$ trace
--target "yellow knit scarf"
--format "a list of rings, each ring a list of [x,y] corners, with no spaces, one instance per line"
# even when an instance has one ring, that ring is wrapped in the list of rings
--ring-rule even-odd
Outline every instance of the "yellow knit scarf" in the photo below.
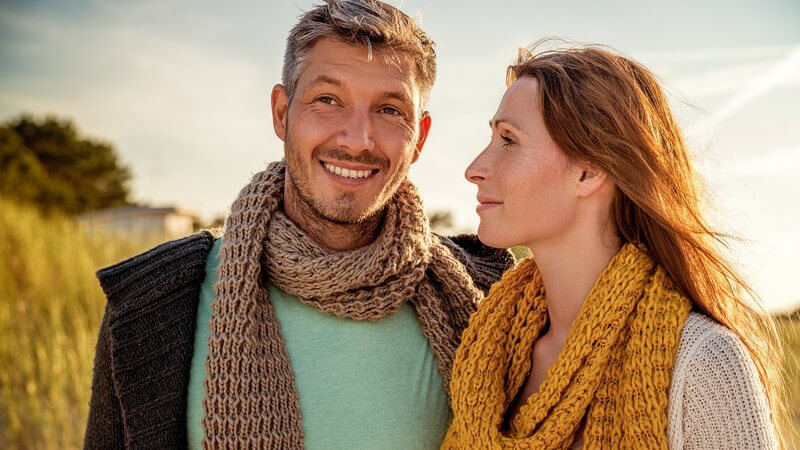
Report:
[[[530,372],[532,347],[547,321],[547,304],[540,273],[532,257],[523,261],[495,284],[470,321],[456,354],[451,381],[453,420],[442,445],[443,449],[562,449],[571,447],[584,417],[583,448],[667,448],[667,403],[670,375],[682,328],[691,306],[662,268],[655,265],[647,255],[632,244],[625,244],[598,279],[582,306],[556,362],[549,370],[537,393],[533,394],[512,421],[509,430],[502,430],[505,413]]]

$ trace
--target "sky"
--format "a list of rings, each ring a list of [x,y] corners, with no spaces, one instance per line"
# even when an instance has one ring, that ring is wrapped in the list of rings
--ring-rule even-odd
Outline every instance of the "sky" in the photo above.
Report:
[[[414,1],[390,1],[414,17],[437,42],[438,74],[429,105],[434,125],[420,160],[412,167],[410,177],[418,186],[428,211],[450,210],[458,230],[475,230],[479,221],[474,211],[476,188],[463,178],[464,169],[489,141],[488,119],[492,116],[505,89],[505,69],[520,48],[548,36],[608,45],[648,66],[661,80],[692,147],[713,202],[712,216],[719,228],[742,238],[730,254],[770,309],[778,311],[800,306],[800,211],[797,200],[800,190],[800,3],[795,0],[711,1],[585,1],[556,2]],[[226,212],[236,195],[254,173],[282,157],[282,144],[272,131],[268,96],[273,85],[279,82],[286,36],[300,14],[316,2],[275,0],[242,2],[78,0],[69,2],[0,0],[0,122],[22,113],[53,114],[73,119],[83,134],[112,142],[134,173],[133,199],[159,206],[176,204],[194,208],[207,219]]]

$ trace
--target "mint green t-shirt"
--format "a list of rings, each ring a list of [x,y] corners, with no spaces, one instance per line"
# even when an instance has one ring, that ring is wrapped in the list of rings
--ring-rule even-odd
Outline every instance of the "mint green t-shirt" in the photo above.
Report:
[[[404,304],[396,313],[377,322],[357,321],[340,318],[302,303],[297,298],[287,294],[270,283],[268,287],[289,355],[299,397],[306,448],[310,450],[321,449],[438,449],[451,415],[437,363],[414,312],[409,304]],[[202,426],[205,367],[213,291],[222,239],[218,239],[210,252],[206,267],[206,276],[201,288],[188,392],[187,425],[189,448],[201,449],[204,432]]]

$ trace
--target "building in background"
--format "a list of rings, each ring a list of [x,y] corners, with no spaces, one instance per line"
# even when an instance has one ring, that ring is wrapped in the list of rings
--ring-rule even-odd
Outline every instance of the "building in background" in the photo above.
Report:
[[[76,220],[82,227],[91,233],[100,232],[110,233],[167,240],[179,238],[191,234],[199,220],[199,213],[188,208],[174,206],[168,207],[126,206],[94,211],[76,216]]]

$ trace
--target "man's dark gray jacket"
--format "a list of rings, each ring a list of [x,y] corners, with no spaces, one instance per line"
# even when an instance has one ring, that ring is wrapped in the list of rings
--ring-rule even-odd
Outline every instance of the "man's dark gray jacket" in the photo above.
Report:
[[[165,243],[144,253],[101,270],[97,274],[108,301],[100,329],[96,351],[90,408],[83,448],[186,448],[186,409],[188,380],[193,349],[195,323],[200,287],[205,277],[206,259],[215,239],[210,232],[202,232],[182,239]],[[508,251],[489,248],[480,243],[473,234],[441,239],[465,266],[478,287],[485,292],[513,263],[513,257]]]

